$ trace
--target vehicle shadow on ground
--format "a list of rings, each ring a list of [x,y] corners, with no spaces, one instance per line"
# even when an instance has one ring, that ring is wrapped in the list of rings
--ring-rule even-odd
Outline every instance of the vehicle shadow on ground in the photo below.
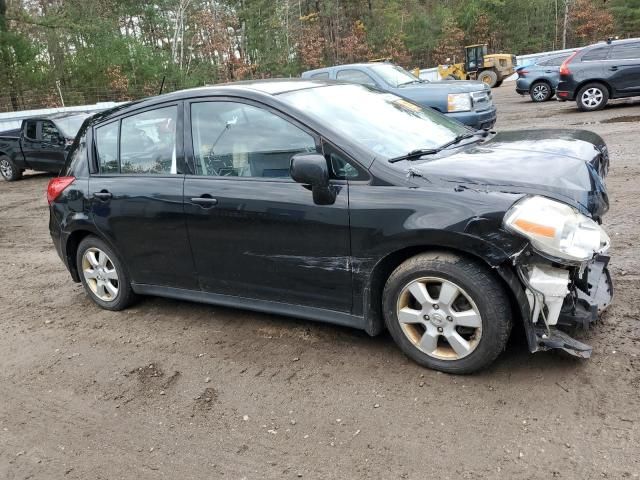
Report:
[[[185,324],[176,326],[207,329],[214,328],[226,335],[233,336],[235,345],[242,350],[254,348],[256,338],[264,338],[264,332],[269,332],[270,338],[295,341],[302,331],[315,341],[298,345],[302,352],[307,351],[323,363],[330,359],[319,358],[326,355],[332,359],[337,355],[351,358],[361,352],[360,365],[367,372],[367,363],[371,362],[370,368],[377,368],[381,363],[394,364],[403,369],[398,374],[413,377],[416,373],[429,372],[404,356],[386,330],[378,336],[372,337],[362,330],[331,324],[238,309],[228,308],[155,297],[143,297],[135,306],[142,312],[147,309],[164,312],[160,320],[165,320],[175,327],[176,320]],[[489,368],[471,376],[483,380],[495,378],[513,377],[522,380],[542,372],[551,376],[577,373],[586,362],[559,351],[529,353],[522,324],[515,324],[505,350]],[[275,368],[279,363],[277,357],[264,352],[263,361],[268,362],[273,358]]]

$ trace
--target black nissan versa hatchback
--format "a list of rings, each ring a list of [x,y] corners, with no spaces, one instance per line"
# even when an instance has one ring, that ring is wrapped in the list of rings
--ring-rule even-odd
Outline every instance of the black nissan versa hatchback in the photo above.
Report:
[[[395,95],[358,85],[309,80],[284,80],[232,84],[183,91],[132,103],[95,115],[83,125],[60,177],[49,183],[50,229],[57,251],[76,282],[82,282],[91,300],[109,310],[123,310],[139,295],[156,295],[318,320],[359,328],[374,336],[386,327],[402,350],[421,365],[451,373],[469,373],[490,364],[504,348],[514,322],[521,322],[531,352],[556,348],[587,358],[592,349],[566,334],[577,326],[588,326],[611,301],[612,287],[607,269],[609,238],[599,223],[609,206],[604,181],[609,162],[606,145],[598,135],[587,131],[540,130],[499,133],[476,131]]]

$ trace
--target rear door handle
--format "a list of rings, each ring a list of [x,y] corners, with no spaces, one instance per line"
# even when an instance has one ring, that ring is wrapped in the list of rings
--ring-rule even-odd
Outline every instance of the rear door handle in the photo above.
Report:
[[[111,193],[105,190],[99,192],[95,192],[93,195],[94,197],[104,201],[111,199],[113,196]]]
[[[210,208],[218,204],[218,200],[214,198],[207,194],[204,194],[203,196],[191,198],[191,202],[194,204],[201,206],[203,208]]]
[[[613,66],[608,69],[611,71],[616,71],[618,70],[618,66]]]

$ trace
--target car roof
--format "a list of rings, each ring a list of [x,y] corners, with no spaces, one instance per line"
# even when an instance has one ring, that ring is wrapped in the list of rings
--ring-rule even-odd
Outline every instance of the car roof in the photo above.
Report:
[[[385,61],[374,61],[370,62],[365,62],[345,64],[336,65],[310,70],[303,72],[305,74],[310,74],[326,72],[334,69],[353,68],[369,68],[375,65],[390,65],[395,66],[396,64],[391,62]]]
[[[336,85],[344,83],[328,80],[292,78],[277,78],[279,79],[252,80],[233,82],[180,90],[162,95],[141,99],[117,106],[94,115],[94,121],[101,122],[129,109],[138,109],[163,103],[199,97],[216,96],[242,96],[255,99],[275,96],[289,92],[331,85]]]
[[[581,50],[585,50],[605,46],[611,46],[623,44],[639,42],[640,38],[636,36],[635,38],[623,39],[615,39],[604,41],[600,41],[600,42],[583,47]]]

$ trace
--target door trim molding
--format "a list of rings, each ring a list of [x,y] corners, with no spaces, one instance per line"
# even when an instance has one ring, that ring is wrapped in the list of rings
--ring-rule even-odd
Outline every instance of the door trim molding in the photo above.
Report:
[[[328,310],[320,308],[296,305],[266,300],[220,294],[155,285],[132,283],[131,287],[136,294],[156,296],[237,308],[310,320],[318,321],[365,330],[365,321],[363,317],[343,312]]]

